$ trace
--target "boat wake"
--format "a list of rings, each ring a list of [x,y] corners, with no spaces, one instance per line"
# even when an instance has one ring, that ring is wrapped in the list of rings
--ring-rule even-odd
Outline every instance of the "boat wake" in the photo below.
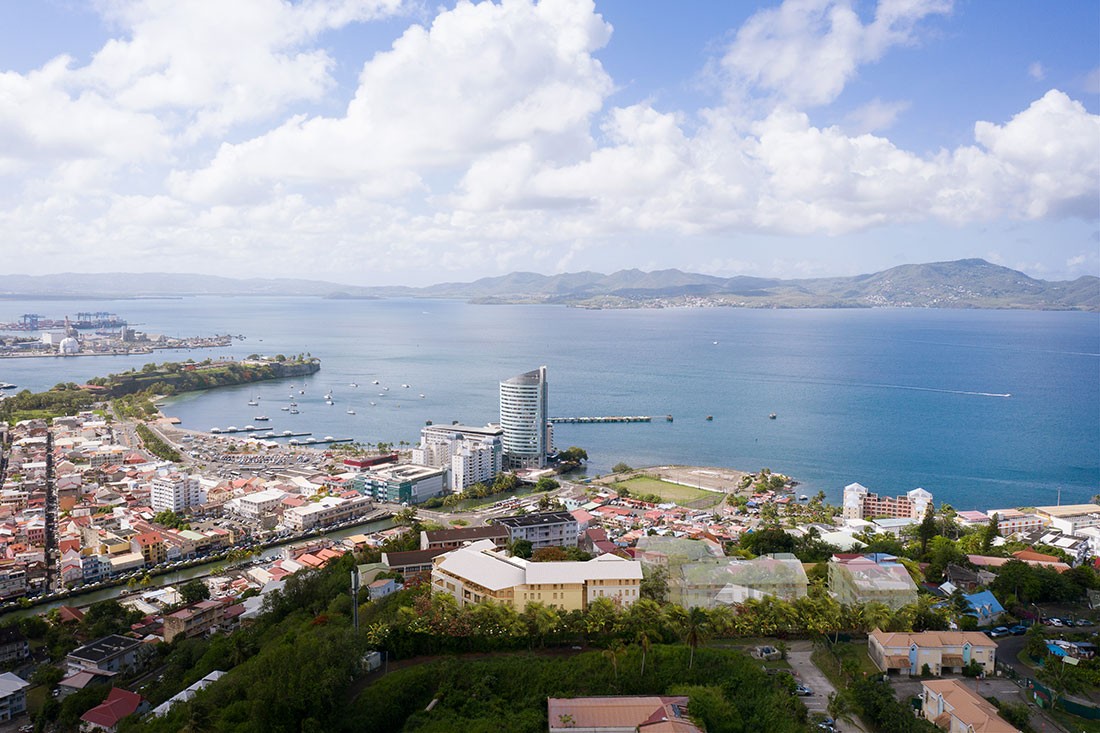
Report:
[[[897,389],[963,395],[988,397],[997,398],[1010,398],[1012,393],[996,393],[976,391],[958,390],[925,387],[908,385],[901,385],[879,384],[870,383],[858,385],[859,386],[889,389]]]

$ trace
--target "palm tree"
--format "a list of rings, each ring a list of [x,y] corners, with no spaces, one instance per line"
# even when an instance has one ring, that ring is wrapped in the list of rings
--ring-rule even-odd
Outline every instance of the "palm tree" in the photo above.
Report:
[[[685,642],[690,646],[689,669],[693,668],[694,654],[696,647],[709,636],[709,618],[706,609],[699,607],[693,607],[687,614],[684,621],[683,633]]]
[[[636,637],[637,642],[641,645],[642,653],[640,676],[644,678],[647,654],[650,648],[650,642],[649,631],[642,629],[637,632]]]
[[[627,652],[621,641],[617,640],[601,653],[604,657],[610,660],[613,668],[614,678],[617,684],[618,674],[618,661]]]
[[[854,712],[852,709],[848,695],[844,691],[830,693],[828,698],[827,709],[828,714],[836,720],[843,720],[850,723],[854,723]]]

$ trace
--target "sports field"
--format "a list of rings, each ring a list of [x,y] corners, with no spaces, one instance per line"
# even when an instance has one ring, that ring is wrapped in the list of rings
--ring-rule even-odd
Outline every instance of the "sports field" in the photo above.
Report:
[[[722,493],[702,490],[669,482],[646,476],[641,476],[612,484],[611,489],[626,488],[633,496],[646,495],[653,495],[660,496],[662,500],[693,508],[708,508],[721,502],[724,497]]]

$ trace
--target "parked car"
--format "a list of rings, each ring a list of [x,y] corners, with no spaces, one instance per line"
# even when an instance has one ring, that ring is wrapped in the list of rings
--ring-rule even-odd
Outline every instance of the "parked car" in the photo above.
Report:
[[[1022,635],[1026,633],[1029,627],[1021,624],[1017,624],[1009,628],[1010,633],[1013,635]]]
[[[998,638],[1010,635],[1011,633],[1008,628],[1003,626],[998,626],[986,632],[992,638]]]
[[[1056,627],[1063,627],[1064,625],[1063,621],[1059,618],[1055,617],[1051,617],[1046,620],[1046,622],[1048,625]]]
[[[799,696],[813,696],[813,691],[809,688],[803,685],[796,685],[794,692]]]

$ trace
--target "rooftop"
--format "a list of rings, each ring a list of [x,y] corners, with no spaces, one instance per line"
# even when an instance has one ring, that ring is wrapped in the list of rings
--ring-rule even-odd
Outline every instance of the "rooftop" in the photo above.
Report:
[[[98,663],[129,651],[141,645],[141,640],[115,635],[109,635],[80,647],[70,652],[68,656],[77,659]]]
[[[499,518],[496,520],[496,524],[508,527],[527,527],[548,524],[571,523],[576,523],[576,519],[568,512],[563,511],[534,514],[518,515]]]

